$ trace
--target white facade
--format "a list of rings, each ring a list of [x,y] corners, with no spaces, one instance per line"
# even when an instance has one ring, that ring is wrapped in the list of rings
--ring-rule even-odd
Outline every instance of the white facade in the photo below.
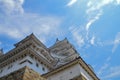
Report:
[[[59,72],[48,77],[48,80],[70,80],[80,75],[81,74],[88,80],[94,80],[90,77],[92,76],[88,76],[90,75],[78,64],[76,64],[74,65]]]
[[[24,66],[28,66],[35,71],[41,74],[44,74],[48,72],[49,71],[47,67],[40,63],[36,60],[31,58],[30,56],[25,56],[27,57],[22,58],[24,59],[18,60],[15,62],[8,65],[3,68],[0,69],[0,77],[4,76],[10,73],[20,69],[21,68],[26,67]]]

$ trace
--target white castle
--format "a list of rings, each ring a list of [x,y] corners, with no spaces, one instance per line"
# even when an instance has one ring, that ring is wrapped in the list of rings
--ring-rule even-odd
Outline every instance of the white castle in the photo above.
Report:
[[[3,77],[26,66],[35,71],[41,75],[48,80],[99,80],[99,79],[94,72],[91,67],[87,64],[85,62],[79,55],[79,54],[75,49],[69,42],[66,38],[64,40],[60,41],[57,39],[54,45],[48,48],[40,41],[36,38],[34,34],[31,34],[19,42],[14,45],[16,47],[5,54],[4,55],[2,50],[0,50],[0,77]]]

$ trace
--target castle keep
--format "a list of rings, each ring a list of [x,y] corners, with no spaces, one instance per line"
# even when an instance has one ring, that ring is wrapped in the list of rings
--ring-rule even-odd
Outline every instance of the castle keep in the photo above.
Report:
[[[54,45],[48,48],[39,40],[38,40],[34,34],[31,34],[19,42],[14,45],[16,47],[5,54],[4,55],[2,49],[0,52],[0,80],[99,80],[99,79],[94,72],[91,67],[87,64],[85,62],[79,55],[79,54],[69,41],[65,38],[65,39],[60,41],[57,39]]]

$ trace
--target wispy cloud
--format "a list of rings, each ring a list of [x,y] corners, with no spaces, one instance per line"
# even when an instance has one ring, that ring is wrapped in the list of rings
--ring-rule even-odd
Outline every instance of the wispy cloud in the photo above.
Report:
[[[104,12],[103,13],[103,8],[108,5],[113,4],[120,5],[120,0],[100,0],[98,1],[94,0],[90,0],[89,2],[88,0],[87,7],[88,7],[86,11],[86,13],[88,17],[88,19],[87,17],[88,21],[85,27],[86,27],[86,30],[89,31],[89,29],[94,22],[97,21]]]
[[[83,43],[78,43],[78,45],[82,45],[78,47],[82,47],[83,50],[84,46],[86,46],[90,44],[93,45],[103,46],[108,45],[113,45],[114,42],[114,48],[113,46],[112,52],[114,52],[120,43],[120,33],[118,33],[114,41],[112,40],[101,41],[100,38],[98,39],[97,40],[98,36],[96,37],[94,33],[92,33],[94,34],[90,33],[90,30],[92,26],[96,21],[100,19],[100,18],[104,13],[104,8],[111,5],[112,7],[113,5],[116,6],[120,5],[120,0],[96,0],[98,1],[94,0],[90,0],[86,3],[88,4],[85,4],[87,7],[86,11],[85,9],[87,17],[86,19],[87,21],[86,23],[81,25],[76,28],[76,26],[71,29],[72,35],[76,42],[79,42],[80,40],[81,39]],[[109,78],[110,80],[110,76],[111,78],[119,75],[119,72],[114,72],[116,71],[111,70],[108,71],[108,70],[110,67],[110,61],[112,58],[112,54],[110,54],[105,60],[105,61],[102,66],[101,66],[97,72],[97,74],[101,77],[102,77],[103,80],[105,80],[105,78]],[[105,71],[107,72],[111,71],[110,72],[110,73],[103,78],[105,74],[104,75]],[[77,36],[73,35],[77,33]],[[113,71],[113,73],[111,72]]]
[[[89,29],[94,22],[99,19],[102,14],[102,13],[101,9],[93,18],[92,15],[90,20],[88,20],[88,23],[86,25],[86,31],[89,31]]]
[[[112,50],[113,54],[117,48],[120,44],[120,32],[118,32],[116,36],[114,41],[114,45]]]
[[[95,36],[93,36],[90,41],[90,42],[93,46],[95,43]]]
[[[73,25],[72,27],[69,27],[69,31],[70,30],[73,37],[73,40],[75,40],[80,48],[81,47],[85,44],[84,34],[85,36],[84,29],[85,28],[80,28],[76,27],[76,29]]]
[[[86,13],[88,17],[87,20],[88,18],[88,23],[87,21],[85,28],[86,26],[86,30],[88,33],[90,26],[91,28],[91,26],[95,21],[99,20],[100,16],[104,13],[103,11],[103,7],[104,7],[112,3],[115,3],[115,0],[102,0],[98,1],[94,0],[90,0],[89,2],[88,0],[87,7],[88,7],[86,11]]]
[[[71,6],[77,2],[77,0],[70,0],[70,1],[67,5],[67,6]]]
[[[100,79],[107,80],[112,78],[119,77],[120,76],[120,72],[118,70],[118,73],[116,69],[116,71],[113,70],[114,68],[119,70],[120,68],[120,66],[112,67],[111,68],[110,62],[112,59],[114,52],[120,43],[120,42],[117,41],[120,39],[120,35],[118,31],[118,35],[117,33],[116,37],[114,41],[108,41],[102,44],[105,45],[114,45],[113,50],[112,48],[112,53],[110,54],[109,55],[105,60],[103,65],[101,67],[97,72],[97,74],[102,78]],[[116,44],[116,42],[117,42],[117,43]],[[108,74],[105,74],[106,73]]]
[[[112,67],[107,70],[108,72],[108,74],[107,74],[101,78],[105,79],[103,80],[108,80],[112,78],[115,78],[120,77],[120,66],[116,66]]]
[[[109,64],[108,63],[104,63],[97,73],[99,75],[101,75],[109,66]]]
[[[74,32],[73,35],[74,36],[76,41],[77,41],[77,44],[81,44],[78,46],[83,46],[85,42],[84,43],[84,39],[82,35],[79,35],[79,32]]]
[[[79,26],[79,29],[77,31],[78,35],[77,33],[77,36],[74,36],[74,34],[77,32],[73,30],[73,32],[72,30],[73,36],[74,38],[79,41],[78,36],[81,37],[82,35],[82,40],[87,40],[85,41],[84,42],[85,45],[86,43],[89,44],[93,45],[93,41],[94,43],[94,45],[99,45],[97,41],[96,43],[97,39],[96,40],[97,37],[93,34],[92,35],[94,36],[91,36],[90,32],[89,34],[90,30],[90,26],[91,28],[93,23],[94,24],[98,19],[99,21],[100,17],[105,13],[103,11],[105,10],[103,9],[109,5],[116,5],[114,6],[119,5],[120,5],[120,0],[96,0],[98,1],[94,0],[90,0],[85,4],[87,8],[85,11],[86,11],[87,19],[86,17],[87,22],[84,24]],[[81,32],[81,30],[80,28],[84,28],[84,30],[82,30],[84,32]],[[82,33],[85,33],[83,34],[79,34]],[[82,44],[77,44],[80,45]],[[96,38],[94,38],[95,36]]]
[[[105,73],[108,69],[109,67],[110,69],[110,65],[111,55],[109,55],[105,60],[103,64],[99,69],[97,72],[98,75],[102,77],[103,77],[103,73]]]

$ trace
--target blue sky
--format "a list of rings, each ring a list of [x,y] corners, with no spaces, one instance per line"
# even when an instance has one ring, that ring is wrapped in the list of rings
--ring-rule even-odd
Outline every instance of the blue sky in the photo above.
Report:
[[[58,38],[61,40],[67,37],[68,39],[74,46],[80,54],[81,57],[89,64],[93,67],[95,72],[99,77],[102,80],[119,80],[120,78],[120,61],[119,63],[120,57],[120,0],[0,0],[0,48],[3,48],[5,53],[6,52],[13,48],[15,43],[21,40],[28,35],[32,33],[33,33],[48,47],[55,43],[56,38]]]

